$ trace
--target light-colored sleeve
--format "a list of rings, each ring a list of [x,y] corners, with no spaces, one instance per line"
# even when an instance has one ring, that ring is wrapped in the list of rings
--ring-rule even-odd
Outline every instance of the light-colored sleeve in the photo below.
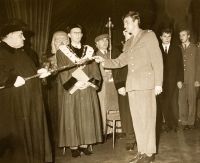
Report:
[[[128,58],[126,55],[128,55],[124,52],[125,53],[121,53],[119,57],[115,59],[105,59],[104,63],[104,67],[107,68],[109,68],[114,69],[123,67],[127,65],[128,63],[127,57]]]
[[[196,63],[196,81],[199,81],[200,83],[200,47],[197,47],[196,61],[195,65]]]
[[[162,53],[160,49],[158,41],[155,34],[153,33],[155,32],[149,32],[148,36],[147,40],[148,38],[148,51],[150,58],[152,67],[154,72],[155,80],[155,86],[162,86],[163,80],[163,62]]]

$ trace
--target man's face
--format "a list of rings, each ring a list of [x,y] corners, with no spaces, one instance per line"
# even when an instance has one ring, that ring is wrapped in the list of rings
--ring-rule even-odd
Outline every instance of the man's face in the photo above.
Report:
[[[129,33],[132,33],[132,30],[133,32],[136,26],[136,22],[137,24],[136,19],[134,22],[133,19],[130,17],[126,17],[124,20],[124,26],[125,30]]]
[[[13,32],[9,34],[9,36],[12,41],[11,40],[12,44],[11,42],[12,46],[12,47],[16,48],[20,48],[24,46],[24,42],[25,38],[24,39],[23,32],[21,31],[15,31],[17,32]]]
[[[83,35],[81,29],[79,28],[75,28],[71,29],[70,33],[67,35],[71,38],[71,42],[78,43],[80,43],[81,39]]]
[[[108,38],[103,38],[99,40],[96,44],[97,44],[97,48],[100,50],[107,50],[108,46]]]
[[[163,33],[161,37],[160,35],[160,38],[163,44],[169,44],[171,40],[171,34],[169,33]]]
[[[68,45],[69,43],[69,41],[67,35],[61,34],[57,34],[54,39],[54,44],[57,51],[61,45]]]
[[[187,35],[189,34],[185,31],[181,31],[179,34],[179,37],[182,43],[188,42],[190,37],[190,35]]]

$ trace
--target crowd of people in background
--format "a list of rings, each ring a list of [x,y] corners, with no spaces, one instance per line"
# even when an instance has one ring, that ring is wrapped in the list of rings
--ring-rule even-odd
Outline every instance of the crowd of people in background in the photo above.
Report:
[[[129,151],[137,147],[137,153],[129,163],[149,163],[155,161],[156,147],[156,130],[162,133],[173,131],[177,133],[183,130],[194,130],[197,117],[200,112],[197,108],[198,91],[200,84],[200,46],[190,42],[190,30],[182,28],[179,32],[180,45],[172,44],[173,30],[165,27],[160,34],[158,39],[152,30],[141,30],[140,25],[140,16],[138,12],[131,11],[123,16],[124,29],[123,33],[125,38],[121,45],[114,45],[112,51],[108,51],[110,35],[106,34],[99,35],[94,40],[96,47],[82,44],[81,40],[85,34],[80,24],[71,24],[67,27],[67,31],[58,31],[54,33],[51,44],[51,53],[46,55],[40,64],[32,51],[24,46],[24,33],[28,31],[27,25],[19,19],[10,19],[1,27],[0,34],[0,116],[0,162],[19,163],[24,162],[29,163],[52,162],[52,149],[56,143],[57,147],[70,148],[72,157],[76,158],[84,154],[89,156],[93,155],[91,145],[104,142],[103,136],[107,134],[106,127],[106,111],[114,106],[119,108],[122,130],[126,138],[125,148]],[[49,129],[53,134],[53,145],[50,145]],[[45,106],[49,108],[50,122],[45,111]],[[44,89],[47,93],[42,93],[41,83],[45,84]],[[111,101],[107,100],[109,96],[116,97]],[[39,76],[28,79],[36,74]],[[46,94],[46,98],[41,96]]]

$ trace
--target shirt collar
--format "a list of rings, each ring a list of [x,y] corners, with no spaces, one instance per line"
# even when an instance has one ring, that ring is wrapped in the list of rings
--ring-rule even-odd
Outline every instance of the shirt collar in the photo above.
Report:
[[[170,43],[168,44],[162,44],[163,48],[164,50],[167,45],[167,51],[169,49]]]
[[[104,55],[106,51],[107,54],[107,50],[100,50]]]
[[[188,45],[189,47],[190,42],[185,43],[183,44],[182,42],[182,46],[183,48],[185,44],[187,49]]]
[[[11,53],[14,54],[16,49],[8,45],[6,42],[2,41],[1,42],[1,46],[2,44],[4,48]]]
[[[76,48],[81,49],[81,43],[77,44],[79,45],[73,45],[75,44],[71,43],[72,46]]]

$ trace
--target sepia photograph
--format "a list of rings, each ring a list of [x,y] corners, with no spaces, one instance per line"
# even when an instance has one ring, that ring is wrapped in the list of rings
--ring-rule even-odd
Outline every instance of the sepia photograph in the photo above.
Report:
[[[200,163],[200,158],[200,24],[200,0],[0,0],[0,163]]]

